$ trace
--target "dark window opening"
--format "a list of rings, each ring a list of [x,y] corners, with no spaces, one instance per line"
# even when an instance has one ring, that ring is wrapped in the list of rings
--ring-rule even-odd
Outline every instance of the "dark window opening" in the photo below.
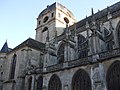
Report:
[[[62,43],[61,46],[60,46],[58,51],[57,54],[58,63],[63,63],[64,61],[64,53],[65,43]]]
[[[111,40],[112,41],[107,41],[107,37],[109,33],[110,32],[106,29],[104,29],[104,34],[106,42],[106,49],[107,51],[111,51],[113,49],[113,45],[115,43]]]
[[[41,21],[39,21],[39,26],[41,23]]]
[[[88,56],[88,50],[81,50],[83,51],[79,51],[79,56],[78,54],[79,57],[77,58],[84,58]]]
[[[9,79],[14,79],[15,74],[15,70],[16,66],[17,55],[15,54],[12,59],[11,63],[10,74]]]
[[[117,27],[118,39],[118,43],[120,48],[120,21],[119,24]]]
[[[79,34],[78,37],[78,58],[84,58],[88,56],[88,47],[87,46],[88,42],[87,42],[85,37]],[[85,41],[86,41],[86,42],[85,43]]]
[[[120,61],[115,61],[109,68],[107,72],[106,80],[107,82],[107,89],[110,90],[120,90]]]
[[[28,82],[28,90],[31,90],[32,84],[32,77],[29,77]]]
[[[84,36],[80,35],[78,35],[78,45],[82,44],[85,40],[86,40]]]
[[[37,81],[37,90],[42,90],[43,84],[43,78],[44,77],[40,76]]]
[[[3,74],[3,72],[1,72],[1,77]]]
[[[73,77],[72,82],[72,90],[92,90],[91,85],[91,81],[89,75],[87,74],[88,73],[81,69],[77,71]]]
[[[109,51],[113,50],[113,43],[115,42],[111,41],[109,42],[107,42],[106,47],[107,51]]]
[[[49,90],[62,90],[62,87],[60,79],[57,75],[53,75],[50,80],[49,82],[48,89]]]
[[[52,12],[51,17],[54,17],[54,13],[53,14]]]
[[[43,20],[44,23],[48,21],[49,17],[47,15]]]
[[[42,33],[48,30],[48,29],[49,28],[45,27],[42,32]]]

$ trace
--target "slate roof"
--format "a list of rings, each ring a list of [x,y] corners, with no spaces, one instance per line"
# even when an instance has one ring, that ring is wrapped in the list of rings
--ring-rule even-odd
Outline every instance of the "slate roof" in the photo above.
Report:
[[[20,44],[16,47],[13,49],[13,50],[26,46],[36,49],[40,50],[44,50],[45,46],[46,45],[31,38],[28,38],[28,39],[24,41],[24,42]]]
[[[6,41],[1,49],[1,51],[0,52],[5,53],[9,52],[9,50],[8,46],[7,41]]]

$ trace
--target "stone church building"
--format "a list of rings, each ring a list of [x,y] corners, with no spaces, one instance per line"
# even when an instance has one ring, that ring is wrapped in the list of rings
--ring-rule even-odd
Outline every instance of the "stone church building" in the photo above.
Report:
[[[37,18],[36,36],[35,40],[31,38],[29,38],[17,46],[13,49],[9,48],[6,41],[1,49],[0,54],[0,90],[120,90],[120,2],[116,3],[113,5],[95,13],[94,13],[92,8],[92,14],[88,17],[87,17],[82,20],[77,22],[72,12],[64,6],[56,2],[51,5],[48,5],[47,8],[42,11]]]

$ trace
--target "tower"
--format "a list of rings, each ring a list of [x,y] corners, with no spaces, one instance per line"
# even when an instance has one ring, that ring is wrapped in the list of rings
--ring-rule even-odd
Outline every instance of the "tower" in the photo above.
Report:
[[[41,42],[44,43],[46,42],[47,32],[48,29],[49,31],[49,40],[51,40],[55,38],[55,32],[57,32],[57,36],[61,35],[62,34],[64,29],[66,26],[66,24],[64,20],[64,17],[68,18],[70,22],[69,21],[69,25],[71,25],[75,23],[76,21],[75,17],[74,16],[71,11],[70,11],[64,6],[56,2],[51,5],[49,6],[48,4],[47,8],[42,11],[39,15],[37,19],[37,23],[36,34],[36,40]]]

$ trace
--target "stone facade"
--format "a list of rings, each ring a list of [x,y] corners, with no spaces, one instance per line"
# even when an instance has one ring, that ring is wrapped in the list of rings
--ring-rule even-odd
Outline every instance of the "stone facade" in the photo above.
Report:
[[[30,38],[25,41],[13,49],[8,48],[7,41],[1,50],[0,55],[0,90],[119,90],[120,88],[120,30],[120,2],[119,2],[96,13],[94,13],[92,8],[92,15],[78,22],[77,23],[73,13],[64,6],[56,2],[45,9],[40,13],[37,19],[36,38],[35,40]]]

